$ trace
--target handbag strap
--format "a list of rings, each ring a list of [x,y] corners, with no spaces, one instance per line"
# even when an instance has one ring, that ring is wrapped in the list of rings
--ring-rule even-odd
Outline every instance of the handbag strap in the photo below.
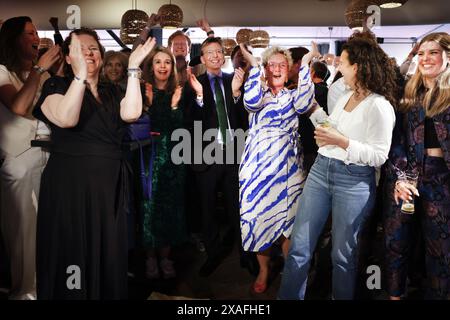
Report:
[[[152,186],[153,166],[155,154],[155,146],[154,141],[152,136],[150,136],[151,142],[151,153],[149,158],[148,175],[146,174],[145,169],[144,162],[143,149],[141,143],[138,141],[140,156],[141,182],[143,194],[144,199],[151,199],[152,195]]]

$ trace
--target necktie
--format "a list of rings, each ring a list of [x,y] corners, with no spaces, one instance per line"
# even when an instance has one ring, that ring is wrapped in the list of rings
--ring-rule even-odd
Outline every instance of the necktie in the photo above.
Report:
[[[218,118],[219,128],[220,131],[222,136],[223,144],[226,144],[227,117],[225,107],[225,103],[223,94],[218,77],[214,77],[214,85],[216,101],[216,109]]]

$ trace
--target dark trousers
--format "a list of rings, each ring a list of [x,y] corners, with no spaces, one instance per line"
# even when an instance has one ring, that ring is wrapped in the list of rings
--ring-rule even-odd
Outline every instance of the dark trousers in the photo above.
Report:
[[[206,250],[209,257],[222,253],[225,250],[232,249],[234,240],[239,230],[239,224],[238,177],[238,164],[212,164],[204,171],[195,173],[199,192],[202,217],[202,227]],[[220,236],[220,221],[224,219],[217,218],[217,193],[221,189],[223,196],[224,210],[228,224],[225,228],[223,240]]]
[[[404,293],[405,289],[408,266],[408,260],[415,246],[411,238],[413,234],[414,220],[420,220],[424,240],[427,283],[428,281],[426,299],[450,299],[450,261],[449,257],[450,239],[450,173],[443,158],[431,157],[426,157],[424,163],[423,176],[418,188],[420,196],[415,198],[415,212],[412,216],[400,212],[399,207],[394,205],[392,209],[385,212],[385,236],[387,279],[388,290],[389,294],[398,296]]]

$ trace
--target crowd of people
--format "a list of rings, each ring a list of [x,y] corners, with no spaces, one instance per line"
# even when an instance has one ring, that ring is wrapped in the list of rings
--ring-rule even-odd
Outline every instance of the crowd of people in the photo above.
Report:
[[[331,239],[332,299],[354,299],[364,249],[362,230],[373,221],[375,207],[382,208],[381,220],[384,249],[383,274],[390,300],[406,298],[413,248],[424,246],[426,298],[450,300],[450,35],[444,32],[424,35],[401,66],[382,49],[370,31],[352,34],[338,57],[322,56],[314,42],[311,49],[270,47],[257,59],[245,42],[236,46],[230,55],[235,70],[231,75],[222,71],[225,60],[224,46],[205,18],[196,23],[206,33],[198,57],[190,58],[191,40],[182,30],[172,33],[165,48],[151,36],[151,29],[159,22],[159,16],[153,13],[129,52],[105,52],[96,32],[87,28],[74,29],[66,39],[45,50],[39,50],[40,39],[30,17],[14,17],[3,22],[0,31],[0,238],[6,251],[4,259],[10,271],[9,299],[126,299],[130,232],[145,251],[145,276],[149,279],[177,277],[177,265],[172,256],[173,249],[192,238],[207,257],[198,272],[201,277],[211,276],[235,246],[239,246],[240,262],[256,277],[251,290],[257,294],[265,292],[270,284],[271,263],[274,248],[281,250],[284,262],[278,299],[305,299],[310,269],[316,267],[315,251],[322,238]],[[145,117],[150,119],[148,138],[152,143],[140,147],[138,157],[125,147],[130,126]],[[191,133],[191,143],[182,156],[184,163],[174,162],[173,151],[178,142],[172,138],[178,129]],[[401,204],[413,200],[415,213],[406,213]],[[411,171],[417,175],[416,184],[403,177]],[[417,54],[417,69],[411,73],[411,59]],[[33,140],[49,142],[42,147],[31,146]],[[223,207],[224,218],[217,217],[219,202]],[[243,141],[236,132],[246,132]],[[129,219],[130,211],[140,219]],[[57,22],[52,20],[58,37]]]

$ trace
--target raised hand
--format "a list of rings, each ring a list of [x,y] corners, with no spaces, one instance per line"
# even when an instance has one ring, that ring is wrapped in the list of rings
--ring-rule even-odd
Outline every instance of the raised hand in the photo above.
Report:
[[[250,65],[254,67],[258,67],[258,62],[256,58],[246,49],[243,43],[242,43],[239,45],[244,58]]]
[[[302,61],[302,66],[305,65],[309,65],[313,58],[317,58],[320,57],[320,53],[317,44],[313,41],[311,42],[312,48],[312,50],[303,56]]]
[[[45,52],[40,58],[36,64],[45,70],[46,70],[50,69],[60,58],[60,48],[57,44]]]
[[[78,36],[76,34],[72,34],[71,43],[69,47],[70,51],[69,54],[70,62],[74,75],[79,77],[86,80],[88,71],[87,64],[84,57],[81,47],[81,43]]]
[[[147,82],[145,84],[145,96],[147,97],[148,101],[148,106],[151,106],[153,101],[153,85]]]
[[[212,31],[212,30],[207,19],[205,18],[204,18],[196,21],[197,26],[203,30],[203,31],[207,33],[207,32]]]
[[[231,85],[232,85],[232,89],[233,95],[234,96],[236,97],[240,95],[240,89],[244,81],[245,73],[245,71],[241,68],[237,68],[236,70],[235,68],[234,74]]]
[[[177,109],[178,108],[178,104],[181,99],[182,92],[183,88],[181,86],[177,86],[172,96],[171,104],[171,108],[173,109]]]
[[[58,21],[58,17],[51,17],[49,20],[50,23],[55,31],[59,31]]]
[[[187,77],[190,85],[195,92],[196,92],[197,96],[202,96],[203,94],[203,88],[201,84],[193,73],[189,67],[187,70]]]
[[[156,25],[160,22],[160,16],[158,14],[152,13],[147,21],[147,25],[148,27],[152,27]]]
[[[128,68],[138,68],[144,60],[154,47],[156,43],[156,39],[152,37],[149,37],[145,42],[144,44],[139,44],[136,48],[131,54],[129,58]]]

